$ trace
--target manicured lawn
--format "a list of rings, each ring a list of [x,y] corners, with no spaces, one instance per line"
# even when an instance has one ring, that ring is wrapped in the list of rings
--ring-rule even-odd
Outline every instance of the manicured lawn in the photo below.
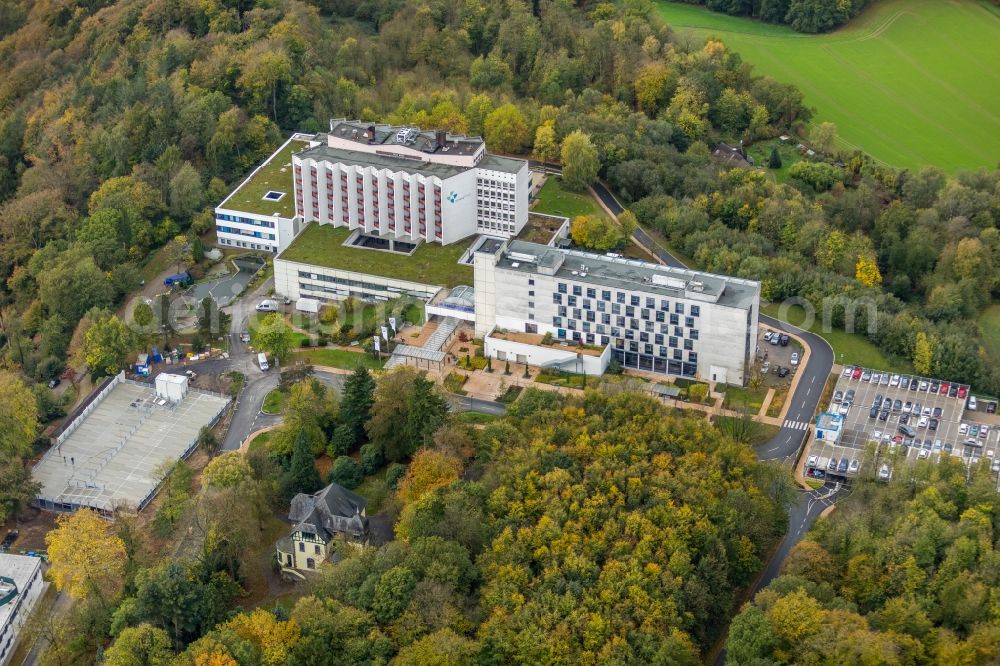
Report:
[[[733,386],[724,386],[725,396],[724,407],[728,409],[746,409],[752,414],[759,412],[767,393],[765,386],[755,390],[748,388]]]
[[[798,141],[794,136],[784,143],[778,139],[756,143],[747,149],[748,155],[754,159],[755,165],[766,168],[768,173],[772,174],[780,182],[788,182],[788,171],[791,165],[803,159],[803,157],[796,148]],[[773,147],[777,147],[783,165],[778,169],[772,169],[766,166]]]
[[[796,85],[804,92],[806,105],[817,110],[811,122],[832,121],[838,126],[842,149],[859,148],[892,166],[912,168],[933,164],[949,171],[995,165],[1000,148],[1000,14],[987,3],[974,0],[882,0],[868,3],[866,10],[846,26],[828,35],[803,35],[787,27],[729,16],[696,6],[660,0],[658,12],[676,30],[690,29],[697,37],[717,36],[754,66],[754,71]]]
[[[389,277],[426,284],[453,287],[460,284],[473,285],[473,270],[471,266],[457,263],[471,243],[467,240],[444,246],[434,243],[423,242],[411,255],[344,246],[344,242],[351,232],[348,228],[314,224],[308,225],[285,251],[278,258],[282,259],[378,276]]]
[[[369,354],[333,348],[315,348],[296,353],[294,359],[307,361],[312,364],[316,365],[347,369],[354,369],[359,365],[371,369],[380,369],[387,355],[383,354],[383,360],[379,361]]]
[[[822,320],[817,318],[808,330],[825,339],[831,346],[835,354],[835,362],[840,364],[859,365],[875,369],[904,373],[912,372],[913,368],[909,361],[887,356],[875,345],[860,334],[838,330],[822,331]],[[805,313],[799,305],[788,308],[786,321],[800,327],[804,323]],[[761,305],[761,312],[779,319],[779,306],[775,304]]]
[[[561,178],[556,176],[550,176],[539,192],[536,203],[532,208],[532,212],[556,215],[572,218],[582,215],[595,215],[607,217],[607,215],[594,198],[587,192],[578,193],[569,191],[563,188]]]
[[[285,399],[285,393],[277,389],[272,389],[265,397],[262,407],[262,411],[268,414],[279,414],[283,407]]]
[[[995,304],[985,308],[978,320],[979,325],[987,352],[995,362],[1000,363],[1000,304]]]
[[[272,435],[273,431],[269,431],[258,434],[252,441],[249,446],[249,450],[265,449]]]

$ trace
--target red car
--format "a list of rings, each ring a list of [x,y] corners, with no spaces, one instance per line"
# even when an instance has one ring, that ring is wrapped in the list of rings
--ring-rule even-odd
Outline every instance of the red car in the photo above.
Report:
[[[858,379],[862,376],[863,370],[861,367],[856,367],[853,372],[852,374],[852,378],[856,380]]]
[[[950,385],[946,382],[942,382],[941,384],[939,393],[943,396],[947,396],[948,394],[949,389]]]
[[[967,392],[967,387],[961,385],[958,389],[958,393],[957,397],[961,399],[965,399]]]

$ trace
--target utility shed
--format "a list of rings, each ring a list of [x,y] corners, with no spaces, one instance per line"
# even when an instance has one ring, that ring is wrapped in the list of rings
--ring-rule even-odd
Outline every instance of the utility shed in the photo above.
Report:
[[[318,314],[320,307],[320,301],[312,298],[299,298],[296,303],[296,310],[307,313],[314,314]]]
[[[188,377],[181,375],[162,373],[156,377],[155,384],[155,391],[158,398],[162,398],[176,403],[182,400],[187,393],[188,389]]]

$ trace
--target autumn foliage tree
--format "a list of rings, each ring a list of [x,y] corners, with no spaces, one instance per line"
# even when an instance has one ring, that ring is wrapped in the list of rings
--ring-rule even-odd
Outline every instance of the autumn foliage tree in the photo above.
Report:
[[[106,605],[120,592],[126,560],[125,545],[121,538],[114,534],[109,524],[91,509],[80,509],[73,513],[60,515],[57,519],[57,527],[46,535],[46,544],[51,565],[50,572],[57,589],[66,591],[75,598],[91,597]]]

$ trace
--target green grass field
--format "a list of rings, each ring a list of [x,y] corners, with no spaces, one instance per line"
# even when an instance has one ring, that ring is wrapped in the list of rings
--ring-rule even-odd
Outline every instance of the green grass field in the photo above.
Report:
[[[725,15],[696,6],[661,1],[658,8],[665,21],[677,30],[689,29],[696,37],[717,36],[755,67],[755,72],[797,85],[805,94],[806,103],[817,111],[812,122],[831,121],[837,125],[843,149],[859,148],[891,166],[913,168],[931,164],[949,171],[996,166],[1000,150],[1000,11],[979,0],[878,0],[845,27],[826,35],[803,35],[785,27]]]
[[[385,353],[381,362],[375,359],[371,354],[355,352],[332,348],[313,348],[294,354],[294,360],[304,360],[314,365],[324,366],[352,370],[360,365],[369,369],[380,369],[386,358]]]
[[[607,215],[594,198],[587,192],[578,193],[563,189],[561,177],[550,176],[545,182],[538,194],[536,204],[531,208],[532,212],[556,215],[572,218],[582,215],[592,215],[607,217]]]
[[[995,362],[1000,362],[1000,304],[996,304],[986,307],[979,317],[978,321],[981,333],[987,352]]]

